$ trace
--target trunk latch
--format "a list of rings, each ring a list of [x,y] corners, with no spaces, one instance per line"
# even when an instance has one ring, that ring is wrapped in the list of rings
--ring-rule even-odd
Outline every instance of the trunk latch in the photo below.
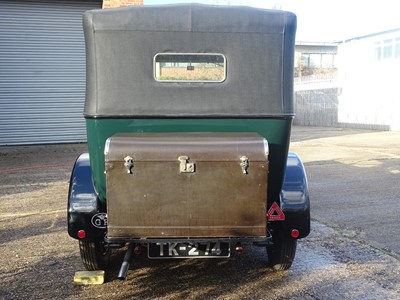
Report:
[[[189,163],[189,157],[187,156],[179,156],[178,159],[180,162],[180,173],[194,173],[195,171],[195,164],[193,163]]]
[[[126,170],[128,174],[132,174],[132,169],[134,164],[133,163],[133,158],[129,156],[126,156],[124,159],[125,163],[124,164]]]
[[[248,157],[244,156],[241,156],[240,159],[241,162],[240,165],[242,169],[242,173],[244,174],[248,174],[247,170],[249,166],[249,164]]]

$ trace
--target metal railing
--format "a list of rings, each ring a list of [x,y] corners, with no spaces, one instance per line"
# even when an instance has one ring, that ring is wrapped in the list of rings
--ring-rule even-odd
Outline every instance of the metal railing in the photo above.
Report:
[[[294,79],[294,91],[308,90],[325,89],[338,87],[338,78],[337,73],[330,73],[326,74],[322,74],[306,76],[296,77]]]

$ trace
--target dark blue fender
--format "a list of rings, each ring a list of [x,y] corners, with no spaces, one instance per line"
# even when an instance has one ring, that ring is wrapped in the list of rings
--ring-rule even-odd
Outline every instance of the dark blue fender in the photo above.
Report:
[[[289,152],[288,156],[284,182],[280,196],[280,203],[281,209],[285,215],[285,221],[282,222],[281,227],[284,233],[290,235],[293,229],[297,229],[299,232],[299,238],[305,238],[310,232],[310,205],[308,187],[307,178],[304,166],[301,160],[297,154],[292,152]]]
[[[78,239],[78,230],[84,230],[86,234],[85,239],[95,239],[99,237],[103,237],[106,229],[106,210],[99,200],[93,184],[89,156],[88,152],[80,155],[76,161],[71,175],[70,182],[68,200],[68,232],[71,237]]]

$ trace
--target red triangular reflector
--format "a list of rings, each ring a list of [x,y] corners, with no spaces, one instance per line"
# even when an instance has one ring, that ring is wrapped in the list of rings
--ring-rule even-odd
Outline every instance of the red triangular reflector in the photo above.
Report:
[[[285,216],[284,214],[276,202],[274,202],[268,211],[267,216],[267,220],[270,221],[281,221],[285,220]]]

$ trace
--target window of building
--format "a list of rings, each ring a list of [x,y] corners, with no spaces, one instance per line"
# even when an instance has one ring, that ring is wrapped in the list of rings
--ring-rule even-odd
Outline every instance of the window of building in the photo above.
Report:
[[[335,54],[325,53],[302,53],[301,57],[301,61],[302,67],[311,68],[336,68],[336,56]]]
[[[304,52],[301,56],[301,65],[304,67],[309,67],[309,54],[304,54]]]
[[[375,58],[378,62],[379,61],[382,59],[382,53],[381,42],[379,41],[380,42],[375,42]]]
[[[324,68],[333,68],[335,66],[334,59],[334,55],[328,54],[322,54],[321,57],[321,67]]]
[[[312,68],[320,68],[321,66],[321,54],[310,54],[309,67]]]
[[[388,40],[384,40],[383,45],[383,59],[391,59],[393,56],[393,40],[391,39],[386,39]]]
[[[395,40],[394,51],[394,55],[396,59],[400,58],[400,37],[397,37]]]

